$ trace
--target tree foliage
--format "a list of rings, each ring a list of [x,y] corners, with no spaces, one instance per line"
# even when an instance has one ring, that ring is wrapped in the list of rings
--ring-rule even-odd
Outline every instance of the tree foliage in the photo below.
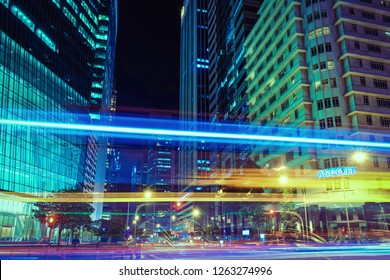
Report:
[[[264,226],[266,221],[266,217],[265,204],[261,203],[247,203],[249,204],[244,204],[241,208],[239,212],[241,216],[245,217],[252,225],[255,230],[259,233],[263,230],[264,230]]]
[[[299,218],[295,215],[290,213],[295,212],[294,206],[294,202],[293,204],[292,199],[294,194],[293,189],[289,188],[285,188],[283,191],[283,200],[281,204],[282,211],[281,216],[283,227],[283,231],[287,233],[297,232],[297,222],[299,222]]]
[[[98,236],[102,238],[113,237],[123,237],[123,231],[125,227],[125,225],[121,217],[115,216],[113,216],[110,220],[102,219],[94,221],[93,221],[90,227],[91,231]]]
[[[75,194],[81,194],[86,198],[91,195],[87,193],[82,193],[78,190],[70,189],[72,190],[62,190],[49,194],[48,197],[52,199],[52,201],[44,202],[38,202],[34,204],[33,217],[42,223],[47,223],[49,216],[53,218],[53,222],[49,226],[53,228],[59,228],[58,243],[59,244],[61,237],[61,233],[64,229],[68,229],[73,232],[82,227],[87,226],[92,222],[91,215],[95,210],[90,202],[71,202],[71,201]]]

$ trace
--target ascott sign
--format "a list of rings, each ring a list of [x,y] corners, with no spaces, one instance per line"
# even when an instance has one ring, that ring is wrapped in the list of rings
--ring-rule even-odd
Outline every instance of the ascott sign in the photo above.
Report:
[[[356,167],[341,167],[337,168],[331,168],[329,169],[319,170],[317,174],[317,178],[324,178],[342,176],[346,176],[355,175],[356,173]]]

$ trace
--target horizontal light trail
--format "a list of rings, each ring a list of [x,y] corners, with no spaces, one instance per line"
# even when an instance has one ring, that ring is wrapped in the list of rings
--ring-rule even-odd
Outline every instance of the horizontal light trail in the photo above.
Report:
[[[21,194],[10,192],[0,192],[0,199],[11,201],[27,202],[31,203],[40,202],[65,202],[69,203],[86,202],[124,202],[137,203],[141,202],[156,203],[178,202],[179,198],[181,202],[235,202],[239,203],[262,202],[273,202],[278,203],[283,200],[283,194],[271,193],[256,193],[247,198],[244,193],[224,193],[222,196],[215,193],[191,193],[187,195],[189,193],[154,193],[156,197],[150,198],[145,198],[143,193],[90,193],[87,197],[85,193],[75,194],[56,194],[58,197],[39,197],[25,194]],[[315,204],[322,203],[345,203],[346,199],[342,190],[338,192],[333,192],[307,193],[305,197],[307,204],[311,203]],[[390,202],[390,192],[383,192],[382,194],[376,193],[368,196],[364,194],[360,195],[355,193],[347,196],[348,203],[383,202]],[[294,202],[301,202],[305,199],[302,194],[295,194],[291,201]],[[346,191],[347,195],[350,192]]]
[[[224,133],[193,131],[152,128],[122,127],[114,126],[87,125],[77,124],[55,123],[1,119],[0,124],[5,125],[21,126],[69,130],[102,132],[111,133],[117,133],[131,135],[146,135],[171,136],[189,138],[195,138],[201,140],[219,140],[224,141],[229,140],[264,141],[307,144],[323,144],[362,147],[381,148],[390,149],[390,144],[388,143],[361,141],[342,140],[332,139],[308,138],[304,138],[280,136],[260,135],[233,133]]]

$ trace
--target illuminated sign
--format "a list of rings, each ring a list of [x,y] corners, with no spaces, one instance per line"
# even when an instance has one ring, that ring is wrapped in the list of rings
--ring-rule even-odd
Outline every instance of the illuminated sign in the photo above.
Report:
[[[331,168],[329,169],[319,170],[317,174],[317,178],[324,178],[342,176],[346,176],[355,175],[356,173],[356,167],[341,167],[337,168]]]

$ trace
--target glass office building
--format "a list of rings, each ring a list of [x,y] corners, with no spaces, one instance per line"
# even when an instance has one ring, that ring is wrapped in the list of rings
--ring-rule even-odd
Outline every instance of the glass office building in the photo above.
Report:
[[[95,98],[93,89],[98,78],[96,68],[103,68],[108,66],[104,55],[98,60],[99,50],[107,50],[108,38],[104,43],[100,40],[103,35],[100,31],[104,19],[108,20],[110,11],[115,3],[108,1],[74,1],[70,0],[42,1],[15,1],[1,0],[0,8],[0,120],[33,121],[39,123],[91,124],[90,111],[92,102]],[[0,239],[16,241],[36,239],[46,235],[45,229],[31,217],[33,201],[21,198],[26,194],[38,197],[45,197],[50,192],[62,189],[79,189],[83,191],[92,191],[96,174],[97,148],[96,137],[91,133],[77,135],[54,129],[26,126],[14,126],[2,124],[0,138],[0,187],[2,196],[0,202]],[[103,85],[109,81],[106,75],[102,80]],[[105,86],[111,90],[110,85]]]

